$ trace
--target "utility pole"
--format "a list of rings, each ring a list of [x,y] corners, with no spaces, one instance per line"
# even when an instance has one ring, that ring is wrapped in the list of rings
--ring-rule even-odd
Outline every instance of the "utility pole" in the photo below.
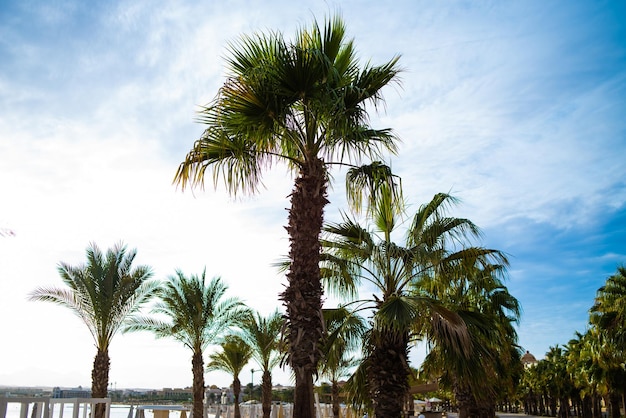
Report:
[[[254,399],[253,398],[254,382],[254,374],[255,370],[253,369],[251,369],[251,389],[250,400]]]

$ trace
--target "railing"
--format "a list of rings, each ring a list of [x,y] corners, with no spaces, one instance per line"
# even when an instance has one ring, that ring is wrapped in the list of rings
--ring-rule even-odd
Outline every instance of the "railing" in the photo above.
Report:
[[[29,418],[29,411],[32,418],[36,418],[49,417],[49,397],[0,397],[0,418],[6,418],[8,404],[15,403],[20,404],[20,418]]]
[[[110,418],[110,410],[111,400],[108,398],[61,398],[39,397],[4,397],[0,396],[0,418],[6,418],[7,408],[9,404],[15,403],[20,404],[20,413],[19,418],[63,418],[64,412],[66,406],[71,406],[72,412],[72,418],[79,418],[82,410],[82,418],[92,418],[95,405],[104,404],[105,408],[105,413],[104,418]],[[58,414],[55,414],[55,407],[57,406]]]
[[[50,413],[49,418],[63,418],[65,406],[72,405],[72,418],[79,418],[82,410],[82,418],[93,417],[92,413],[95,409],[96,404],[105,404],[105,413],[104,418],[110,418],[110,412],[111,398],[49,398],[50,406]],[[59,413],[57,417],[54,412],[55,405],[59,405]]]

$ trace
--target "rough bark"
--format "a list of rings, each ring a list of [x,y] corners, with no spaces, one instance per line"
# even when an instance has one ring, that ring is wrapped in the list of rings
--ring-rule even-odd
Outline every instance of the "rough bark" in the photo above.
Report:
[[[399,334],[389,330],[372,331],[375,333],[372,340],[374,345],[367,364],[368,379],[370,383],[370,393],[376,418],[399,418],[402,414],[404,400],[408,392],[409,386],[408,380],[409,374],[408,359],[408,337],[407,333]]]
[[[458,418],[492,418],[496,416],[495,402],[493,398],[489,399],[477,399],[471,387],[466,385],[462,385],[456,382],[453,387],[456,401],[459,409]]]
[[[290,241],[290,268],[287,274],[288,284],[281,296],[286,308],[287,316],[287,338],[289,345],[288,361],[295,375],[294,418],[314,418],[314,392],[313,379],[320,356],[320,341],[323,334],[322,301],[322,290],[319,267],[320,253],[320,244],[319,239],[322,227],[324,206],[328,203],[326,196],[326,177],[323,161],[314,158],[309,165],[302,168],[299,176],[296,180],[291,197],[291,205],[287,229]]]
[[[201,351],[195,350],[192,359],[193,387],[192,385],[193,406],[192,413],[194,417],[204,417],[204,391],[205,387],[204,376],[204,363],[202,353]]]
[[[262,376],[262,402],[263,418],[269,418],[271,413],[272,389],[272,384],[271,373],[265,369]]]
[[[108,350],[101,350],[99,347],[97,353],[94,359],[92,371],[92,383],[91,394],[92,398],[106,398],[108,394],[107,392],[109,377],[110,363],[110,359],[108,354]],[[94,418],[103,418],[105,415],[105,404],[97,404],[94,413]]]
[[[473,403],[473,398],[470,389],[464,386],[459,385],[457,381],[457,383],[455,383],[453,388],[458,409],[458,418],[468,418],[470,415],[470,410]]]

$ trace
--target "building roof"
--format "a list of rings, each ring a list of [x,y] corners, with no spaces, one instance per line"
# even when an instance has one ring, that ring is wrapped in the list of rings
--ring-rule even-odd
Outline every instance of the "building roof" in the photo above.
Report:
[[[537,363],[537,360],[534,355],[533,355],[528,351],[526,351],[526,352],[521,358],[522,363],[526,365]]]

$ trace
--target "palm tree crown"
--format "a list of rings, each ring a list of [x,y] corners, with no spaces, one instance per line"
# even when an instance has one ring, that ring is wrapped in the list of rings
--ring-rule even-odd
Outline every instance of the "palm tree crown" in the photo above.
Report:
[[[241,391],[241,383],[239,379],[239,375],[243,369],[252,357],[253,353],[253,349],[240,337],[231,335],[224,338],[221,345],[222,351],[210,355],[207,371],[220,370],[229,373],[233,378],[233,391],[235,398],[235,418],[240,418],[239,402],[239,398]]]

